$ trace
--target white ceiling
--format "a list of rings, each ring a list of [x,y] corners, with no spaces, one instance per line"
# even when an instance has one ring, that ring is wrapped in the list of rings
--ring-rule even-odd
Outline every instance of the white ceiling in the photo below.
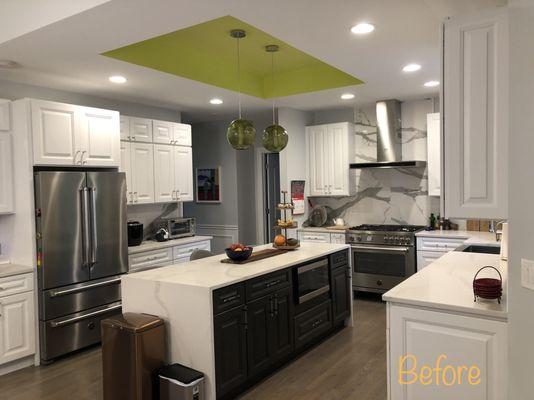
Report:
[[[278,100],[278,104],[303,110],[313,110],[353,104],[367,104],[382,98],[397,98],[402,100],[432,96],[438,89],[422,87],[425,81],[439,78],[439,37],[440,23],[445,17],[501,4],[503,0],[271,0],[113,0],[0,44],[0,59],[12,59],[22,64],[23,68],[15,70],[0,70],[0,78],[43,86],[182,110],[188,119],[194,121],[218,118],[235,113],[237,96],[234,92],[101,56],[102,52],[226,15],[241,19],[334,66],[363,80],[365,84],[350,88],[336,89],[287,97]],[[270,101],[244,96],[244,114],[270,108]],[[350,33],[350,27],[361,20],[376,24],[376,31],[367,36],[358,37]],[[403,73],[400,68],[410,61],[422,64],[422,70],[412,74]],[[128,84],[114,86],[106,79],[115,73],[128,77]],[[357,97],[348,103],[339,99],[340,93],[352,91]],[[223,98],[222,106],[212,106],[208,102],[211,97]],[[31,18],[31,13],[17,13],[12,18]]]

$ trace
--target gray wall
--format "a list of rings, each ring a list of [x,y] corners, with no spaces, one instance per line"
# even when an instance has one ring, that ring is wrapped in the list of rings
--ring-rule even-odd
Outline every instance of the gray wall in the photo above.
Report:
[[[534,49],[532,45],[534,34],[534,5],[523,6],[512,7],[510,15],[510,54],[511,58],[510,85],[510,127],[509,216],[510,227],[508,300],[509,322],[509,356],[508,383],[510,400],[530,399],[534,390],[534,382],[532,378],[534,365],[534,348],[532,341],[534,330],[534,316],[532,309],[534,302],[534,291],[521,287],[521,258],[534,260],[534,214],[531,201],[534,197],[534,168],[532,164],[532,150],[534,146],[534,95],[532,89],[534,85]]]
[[[181,122],[181,113],[177,110],[151,106],[138,103],[117,100],[89,95],[24,84],[5,80],[0,80],[0,98],[4,98],[14,100],[27,97],[61,102],[91,107],[110,109],[119,111],[121,114],[176,122]]]

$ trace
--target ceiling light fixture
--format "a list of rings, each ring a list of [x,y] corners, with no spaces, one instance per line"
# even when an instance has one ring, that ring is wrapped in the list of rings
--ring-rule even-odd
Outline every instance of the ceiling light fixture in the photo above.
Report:
[[[424,83],[424,86],[427,87],[435,87],[440,85],[440,82],[436,80],[430,80],[432,81],[428,81]]]
[[[127,82],[127,79],[123,76],[117,75],[113,75],[115,76],[111,76],[108,78],[110,82],[118,84],[123,84]]]
[[[241,29],[235,29],[230,32],[230,36],[236,40],[237,46],[237,69],[238,91],[238,118],[232,121],[229,125],[227,132],[227,140],[232,147],[237,150],[246,150],[254,143],[256,132],[252,122],[248,120],[242,119],[241,100],[241,90],[240,67],[240,40],[246,36],[246,32]]]
[[[210,104],[214,105],[218,105],[223,104],[223,100],[222,100],[218,98],[214,98],[209,101],[210,103]]]
[[[351,28],[351,32],[359,35],[366,34],[370,33],[374,31],[375,27],[374,25],[369,23],[364,22],[356,25]]]
[[[0,68],[9,69],[13,69],[22,67],[22,65],[12,60],[0,60]]]
[[[354,94],[350,93],[346,93],[341,95],[341,99],[345,100],[349,100],[354,98],[355,96]]]
[[[421,65],[413,63],[405,65],[402,69],[405,72],[413,72],[417,71],[421,69]]]
[[[287,146],[288,140],[288,135],[286,129],[282,126],[278,124],[275,106],[275,97],[276,93],[275,88],[274,61],[274,53],[279,52],[279,46],[273,44],[265,47],[266,51],[271,54],[271,75],[273,96],[272,99],[272,111],[273,123],[264,130],[262,137],[262,142],[265,149],[271,152],[280,152]]]

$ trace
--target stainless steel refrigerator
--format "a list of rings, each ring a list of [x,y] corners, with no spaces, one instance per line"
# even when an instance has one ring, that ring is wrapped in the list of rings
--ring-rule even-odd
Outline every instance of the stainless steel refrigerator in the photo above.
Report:
[[[45,363],[70,352],[100,342],[100,320],[121,312],[120,275],[128,271],[126,191],[125,173],[85,171],[37,171],[35,175],[35,186],[38,278],[39,294],[39,331],[41,360]]]

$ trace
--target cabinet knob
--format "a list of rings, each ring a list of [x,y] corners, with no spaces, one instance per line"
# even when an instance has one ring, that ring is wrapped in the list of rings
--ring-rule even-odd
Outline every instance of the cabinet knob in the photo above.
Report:
[[[377,280],[377,282],[376,282],[378,286],[382,286],[383,283],[382,280]]]

